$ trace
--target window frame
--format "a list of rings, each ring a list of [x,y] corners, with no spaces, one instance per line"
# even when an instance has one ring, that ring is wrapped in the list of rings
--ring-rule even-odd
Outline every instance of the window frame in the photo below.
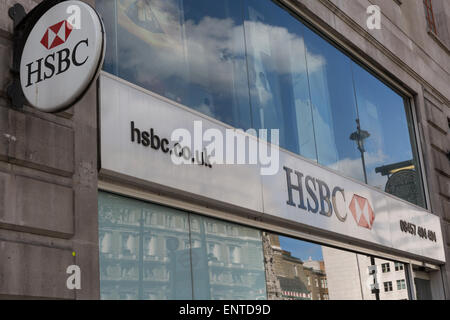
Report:
[[[401,280],[396,280],[397,286],[397,291],[404,290],[408,289],[406,287],[406,280],[404,279],[399,279]]]
[[[394,268],[396,272],[400,271],[404,271],[405,270],[404,265],[404,264],[399,262],[395,262],[395,268]]]
[[[391,271],[390,268],[390,263],[383,263],[381,266],[382,269],[382,273],[389,273]]]
[[[393,292],[393,285],[392,281],[385,281],[387,282],[383,282],[384,290],[385,293],[389,292]]]

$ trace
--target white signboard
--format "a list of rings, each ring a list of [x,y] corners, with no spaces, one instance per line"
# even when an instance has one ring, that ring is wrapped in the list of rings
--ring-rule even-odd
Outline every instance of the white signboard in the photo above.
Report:
[[[83,95],[97,75],[103,62],[105,44],[104,29],[100,18],[94,9],[86,3],[79,1],[65,1],[54,6],[44,13],[33,28],[26,41],[22,55],[20,69],[20,79],[23,92],[30,105],[44,112],[55,112],[69,107]]]
[[[143,90],[106,74],[101,76],[100,128],[101,132],[101,165],[104,172],[116,173],[164,187],[208,201],[220,203],[249,210],[260,215],[294,223],[301,227],[313,228],[339,235],[358,244],[372,243],[385,248],[398,250],[440,262],[445,262],[444,248],[439,218],[422,209],[356,181],[341,176],[328,169],[284,151],[280,151],[280,167],[275,175],[261,175],[260,165],[218,165],[208,166],[208,162],[191,165],[175,165],[171,159],[171,132],[182,127],[194,133],[194,121],[201,120],[204,128],[215,128],[223,132],[227,129],[224,125],[183,107],[158,98]]]

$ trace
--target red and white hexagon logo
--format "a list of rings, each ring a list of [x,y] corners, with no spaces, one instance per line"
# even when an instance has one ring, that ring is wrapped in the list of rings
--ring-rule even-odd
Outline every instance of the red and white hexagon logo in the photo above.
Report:
[[[375,218],[374,212],[370,204],[368,199],[355,194],[352,199],[351,204],[350,202],[349,208],[358,226],[360,226],[371,230],[374,222]]]
[[[66,20],[62,21],[49,27],[48,27],[44,35],[41,40],[42,45],[49,50],[54,48],[66,42],[74,27]]]

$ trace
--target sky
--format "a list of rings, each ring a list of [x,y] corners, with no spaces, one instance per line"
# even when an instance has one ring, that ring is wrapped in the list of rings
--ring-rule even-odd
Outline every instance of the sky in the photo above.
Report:
[[[303,261],[307,261],[310,256],[313,260],[317,260],[319,261],[323,260],[322,251],[322,246],[315,244],[294,239],[280,236],[279,238],[281,249],[291,252],[292,256],[299,258]]]

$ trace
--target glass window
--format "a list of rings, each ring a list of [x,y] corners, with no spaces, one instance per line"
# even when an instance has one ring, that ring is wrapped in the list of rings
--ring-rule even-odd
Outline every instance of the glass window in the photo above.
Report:
[[[194,294],[195,299],[234,299],[244,299],[257,300],[266,298],[265,283],[265,274],[262,251],[261,233],[257,230],[241,226],[234,225],[235,232],[231,235],[226,231],[229,223],[195,215],[191,215],[191,221],[195,221],[200,226],[200,230],[191,230],[192,251]],[[213,222],[217,227],[217,232],[209,232],[206,226]],[[215,247],[207,245],[213,243]]]
[[[251,127],[251,119],[245,56],[245,47],[242,8],[242,1],[228,0],[217,1],[199,0],[97,0],[96,4],[104,19],[108,37],[108,50],[104,68],[107,71],[133,83],[236,127],[246,129]]]
[[[415,150],[414,133],[412,124],[406,104],[403,98],[360,66],[353,63],[353,69],[359,114],[359,119],[362,132],[365,132],[365,138],[362,142],[361,156],[365,162],[365,175],[369,184],[417,205],[425,207],[422,185],[420,178],[419,164]]]
[[[380,266],[382,266],[382,272],[385,273],[390,272],[390,264],[388,263],[384,263]]]
[[[320,245],[300,240],[285,237],[274,234],[267,234],[269,246],[265,248],[266,261],[273,260],[273,271],[280,284],[280,290],[286,292],[297,292],[299,296],[283,294],[283,299],[308,300],[397,300],[409,299],[409,293],[406,286],[406,281],[401,282],[402,290],[391,294],[393,284],[390,280],[391,276],[379,274],[374,276],[369,274],[372,265],[389,265],[389,261],[360,254]],[[406,272],[395,274],[396,279],[403,280],[407,279]],[[289,274],[285,272],[291,266],[296,266],[298,273]],[[385,286],[388,290],[383,290]]]
[[[263,258],[261,233],[257,230],[203,217],[173,209],[106,193],[99,191],[99,237],[100,259],[100,286],[102,299],[156,300],[165,299],[266,299],[265,275]],[[235,231],[232,236],[227,233],[231,226]]]
[[[402,290],[406,289],[406,284],[405,279],[400,279],[402,280],[397,280],[397,290]]]
[[[411,111],[408,101],[381,81],[326,39],[308,27],[273,0],[95,0],[105,23],[108,43],[104,69],[108,72],[235,127],[245,129],[279,129],[281,147],[417,205],[425,207],[425,201]]]
[[[396,262],[398,263],[395,263],[395,271],[400,271],[404,270],[404,264],[400,263]]]
[[[189,241],[189,229],[186,229],[182,221],[186,214],[178,211],[139,201],[100,192],[99,197],[99,232],[101,299],[127,299],[131,300],[140,299],[192,299],[191,268],[189,261],[189,249],[187,250],[179,245]]]
[[[306,53],[302,25],[286,11],[281,9],[271,1],[249,0],[246,3],[246,14],[245,29],[251,102],[254,126],[258,128],[273,129],[280,129],[280,146],[311,159],[317,159],[314,135],[314,126],[310,104],[309,85],[307,74],[307,68]],[[314,65],[319,63],[320,57],[311,57],[310,62]]]
[[[393,291],[393,289],[392,282],[390,281],[388,282],[384,282],[384,292],[389,292]]]
[[[317,147],[318,163],[342,172],[349,176],[363,181],[363,169],[359,153],[350,137],[355,130],[356,125],[357,113],[351,68],[351,60],[325,40],[305,27],[305,41],[307,49],[308,68],[315,133],[315,138]]]

